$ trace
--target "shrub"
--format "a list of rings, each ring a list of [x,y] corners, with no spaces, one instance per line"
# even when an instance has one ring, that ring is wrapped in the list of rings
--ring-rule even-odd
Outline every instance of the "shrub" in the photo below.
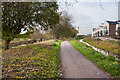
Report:
[[[100,41],[102,40],[98,38],[95,40]]]
[[[52,46],[57,46],[57,44],[53,43]]]
[[[86,36],[82,35],[78,35],[77,37],[76,35],[76,40],[81,39],[82,39]]]

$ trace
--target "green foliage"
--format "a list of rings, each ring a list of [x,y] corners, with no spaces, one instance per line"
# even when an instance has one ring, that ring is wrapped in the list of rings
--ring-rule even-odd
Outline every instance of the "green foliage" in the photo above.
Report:
[[[29,35],[23,34],[19,34],[14,37],[15,38],[29,38]]]
[[[80,35],[76,36],[76,38],[77,40],[82,39],[86,36],[83,35]]]
[[[58,7],[57,3],[56,2],[42,3],[36,2],[38,3],[34,2],[10,2],[12,3],[8,2],[3,2],[2,5],[2,13],[3,11],[2,20],[2,38],[5,40],[6,44],[6,49],[10,48],[8,46],[10,41],[13,40],[14,37],[16,37],[16,35],[20,34],[21,30],[24,29],[24,31],[31,31],[29,32],[36,30],[34,29],[38,29],[37,26],[40,25],[42,26],[40,27],[45,29],[44,30],[48,29],[49,25],[52,28],[54,26],[59,22],[59,14],[57,13]]]
[[[70,40],[69,42],[80,52],[89,59],[91,60],[101,68],[105,71],[109,73],[112,77],[116,78],[120,78],[119,67],[118,68],[119,65],[115,58],[116,57],[110,56],[106,56],[101,53],[99,53],[95,51],[91,48],[91,49],[86,47],[86,44],[80,43],[79,40]]]
[[[57,46],[57,44],[55,43],[53,43],[52,46]]]
[[[113,56],[109,56],[106,58],[110,61],[115,61],[115,57]]]

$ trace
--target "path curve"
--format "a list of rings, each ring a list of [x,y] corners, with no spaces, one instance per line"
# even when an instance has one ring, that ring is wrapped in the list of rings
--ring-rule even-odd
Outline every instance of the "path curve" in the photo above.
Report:
[[[109,78],[109,77],[105,72],[101,70],[93,63],[85,57],[79,52],[67,41],[63,41],[61,44],[60,49],[60,55],[62,68],[63,78]]]

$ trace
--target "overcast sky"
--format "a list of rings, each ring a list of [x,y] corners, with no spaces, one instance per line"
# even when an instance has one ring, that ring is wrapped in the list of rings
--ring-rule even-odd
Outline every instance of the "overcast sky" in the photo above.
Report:
[[[102,3],[98,2],[94,2],[96,1],[94,0],[87,2],[87,0],[85,0],[83,3],[82,0],[79,1],[79,0],[78,1],[77,3],[69,2],[67,3],[69,4],[73,4],[67,7],[66,6],[64,2],[59,2],[59,11],[64,11],[65,9],[68,13],[68,14],[72,16],[72,23],[74,27],[80,27],[80,34],[90,34],[92,32],[92,28],[98,27],[98,26],[106,20],[114,21],[118,20],[118,6],[116,2],[113,2],[113,0],[109,0],[109,3],[108,1],[104,2],[101,2]],[[101,6],[99,5],[102,5],[103,6]]]

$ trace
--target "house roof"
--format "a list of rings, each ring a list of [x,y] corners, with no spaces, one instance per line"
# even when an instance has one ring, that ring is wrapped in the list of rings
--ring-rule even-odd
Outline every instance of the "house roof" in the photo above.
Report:
[[[118,22],[116,21],[106,21],[110,24],[118,24]]]
[[[120,22],[120,20],[117,21]]]

